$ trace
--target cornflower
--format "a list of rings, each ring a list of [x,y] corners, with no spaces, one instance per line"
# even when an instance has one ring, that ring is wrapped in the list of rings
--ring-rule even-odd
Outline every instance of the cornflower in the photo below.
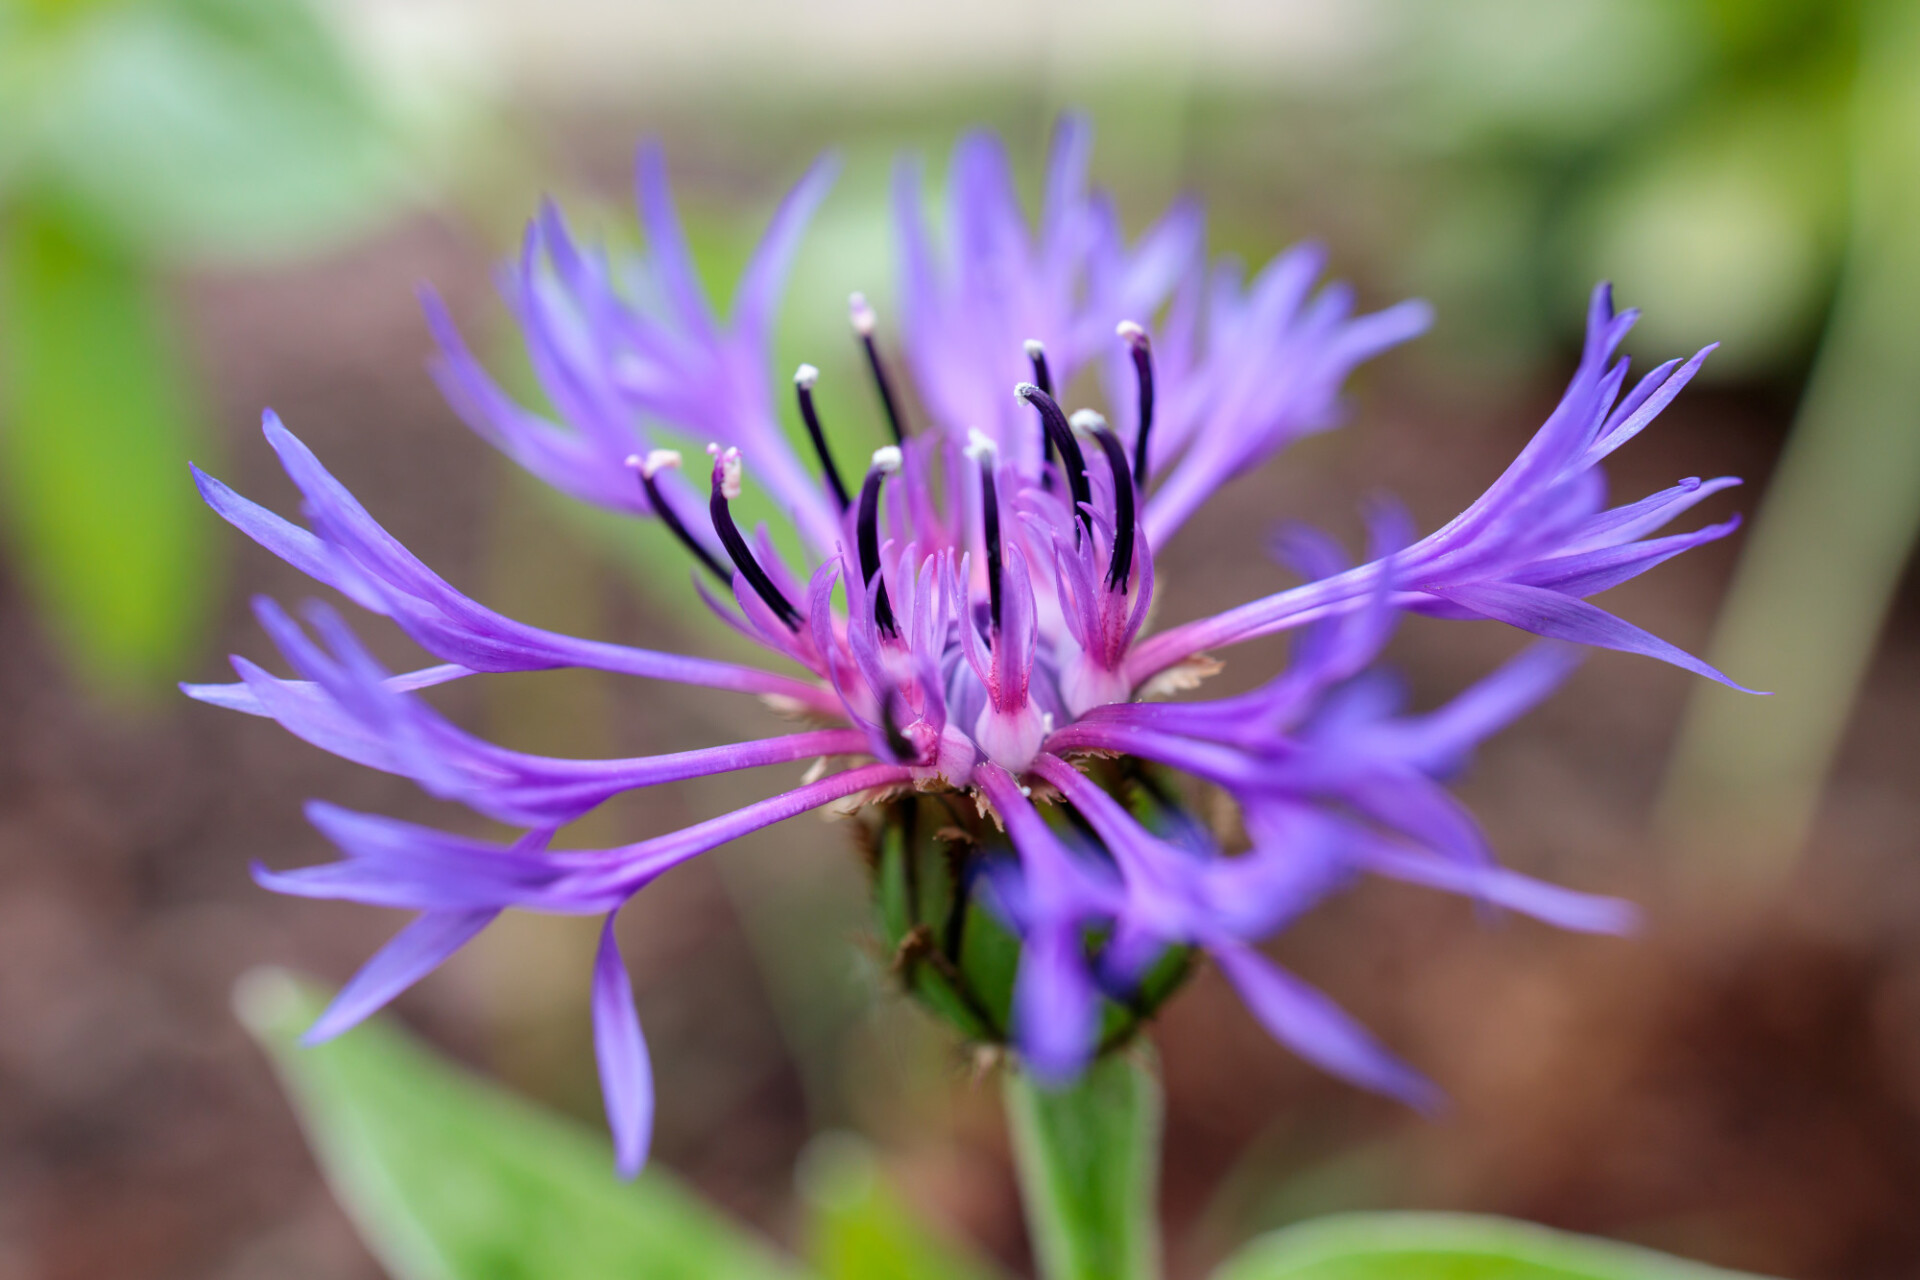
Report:
[[[654,1103],[648,1057],[613,925],[620,908],[670,868],[746,833],[820,807],[865,811],[883,930],[915,992],[977,1039],[1008,1042],[1041,1082],[1061,1085],[1133,1032],[1204,953],[1276,1038],[1331,1073],[1425,1106],[1437,1091],[1316,990],[1259,953],[1256,944],[1364,872],[1427,885],[1573,929],[1618,933],[1632,924],[1629,906],[1544,884],[1496,866],[1478,824],[1443,785],[1480,741],[1552,691],[1582,644],[1646,654],[1730,684],[1722,674],[1586,599],[1736,525],[1659,535],[1666,523],[1735,480],[1688,480],[1634,503],[1608,507],[1599,464],[1672,402],[1708,353],[1658,367],[1623,394],[1628,363],[1613,356],[1635,317],[1595,290],[1581,360],[1560,403],[1515,460],[1463,513],[1423,538],[1383,507],[1358,565],[1323,535],[1291,530],[1278,549],[1305,584],[1148,635],[1157,551],[1218,488],[1341,418],[1340,388],[1355,366],[1426,327],[1424,303],[1357,314],[1352,289],[1318,282],[1325,255],[1312,245],[1286,251],[1252,278],[1206,262],[1200,210],[1184,202],[1132,242],[1086,178],[1090,130],[1074,118],[1056,130],[1037,229],[1025,224],[1002,149],[984,134],[962,140],[952,160],[944,244],[927,231],[919,169],[903,162],[894,184],[901,288],[897,354],[858,293],[849,319],[893,441],[847,472],[812,398],[820,373],[804,364],[782,392],[770,372],[770,336],[784,274],[834,168],[817,162],[780,205],[723,319],[698,283],[655,147],[640,151],[638,201],[649,251],[625,257],[579,246],[552,205],[535,217],[503,289],[556,419],[524,408],[500,390],[429,295],[440,386],[471,428],[532,474],[585,502],[664,524],[687,550],[705,604],[767,655],[757,666],[565,636],[508,619],[458,592],[397,542],[269,411],[264,434],[305,500],[303,528],[194,470],[206,502],[260,545],[406,633],[438,664],[392,675],[329,606],[310,604],[303,625],[269,600],[256,612],[297,679],[234,658],[240,684],[185,686],[191,697],[275,720],[302,739],[525,831],[505,845],[313,802],[307,815],[345,856],[324,866],[254,872],[267,889],[419,912],[346,986],[308,1035],[318,1041],[351,1027],[446,959],[508,908],[606,917],[590,984],[597,1058],[619,1168],[630,1175],[645,1161]],[[556,759],[509,750],[471,735],[427,705],[421,690],[476,674],[578,667],[758,696],[807,726],[758,741],[624,760]],[[1406,612],[1499,620],[1547,639],[1440,709],[1407,714],[1377,661],[1396,620]],[[797,787],[669,834],[613,848],[554,850],[556,831],[620,792],[755,766],[818,761]],[[1232,644],[1285,631],[1295,637],[1286,668],[1249,694],[1183,702]],[[1180,775],[1223,790],[1237,804],[1247,848],[1226,849],[1183,802]],[[806,563],[790,565],[764,527],[742,529],[733,505],[753,483],[792,519]],[[1097,365],[1114,418],[1062,409],[1061,390]],[[776,400],[789,393],[806,432],[804,448],[782,431]],[[672,439],[710,442],[697,478]]]

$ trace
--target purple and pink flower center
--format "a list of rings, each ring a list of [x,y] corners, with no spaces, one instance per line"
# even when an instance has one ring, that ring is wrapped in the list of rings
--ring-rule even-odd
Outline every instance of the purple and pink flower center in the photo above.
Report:
[[[999,441],[975,427],[957,450],[942,433],[910,433],[888,364],[875,341],[873,310],[855,293],[853,325],[894,443],[875,450],[857,487],[848,486],[836,462],[813,395],[820,371],[804,363],[793,377],[797,405],[825,488],[838,508],[843,541],[803,588],[785,572],[764,536],[759,550],[734,515],[746,468],[740,448],[712,444],[708,515],[725,561],[687,527],[659,489],[660,472],[682,466],[682,454],[662,448],[628,458],[654,512],[698,564],[732,592],[752,635],[831,685],[852,721],[868,731],[876,757],[912,767],[920,780],[968,788],[976,764],[988,760],[1017,775],[1031,768],[1050,733],[1098,706],[1129,700],[1134,690],[1123,661],[1150,603],[1152,572],[1136,570],[1151,554],[1138,518],[1154,404],[1153,360],[1145,328],[1129,320],[1116,328],[1136,373],[1138,416],[1130,449],[1101,414],[1087,408],[1068,415],[1058,402],[1044,344],[1029,339],[1023,347],[1033,375],[1012,393],[1035,411],[1039,466],[1033,473],[1005,463]],[[836,588],[844,585],[846,610],[832,607]],[[946,512],[933,497],[944,490]]]

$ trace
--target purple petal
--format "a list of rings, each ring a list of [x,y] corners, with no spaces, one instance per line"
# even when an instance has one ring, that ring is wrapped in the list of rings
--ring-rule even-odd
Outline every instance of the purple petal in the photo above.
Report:
[[[1215,943],[1208,949],[1258,1020],[1277,1040],[1319,1067],[1363,1087],[1396,1097],[1421,1111],[1436,1111],[1444,1100],[1436,1086],[1394,1056],[1322,992],[1306,984],[1240,943]]]
[[[648,507],[643,488],[622,464],[624,456],[610,457],[580,432],[561,427],[522,407],[506,394],[470,351],[438,296],[423,290],[420,301],[439,350],[429,368],[449,405],[469,428],[529,472],[549,484],[589,502],[625,513],[645,513]]]
[[[437,656],[478,671],[520,671],[575,666],[738,691],[785,695],[832,713],[838,706],[813,683],[728,662],[658,652],[565,636],[511,620],[457,592],[382,527],[299,439],[268,413],[263,428],[287,472],[306,499],[310,516],[330,543],[352,558],[367,582],[368,600],[353,592],[356,601],[392,617],[410,637]]]
[[[1537,880],[1503,868],[1471,868],[1394,847],[1382,841],[1362,841],[1352,854],[1364,867],[1380,875],[1461,894],[1527,915],[1561,928],[1590,933],[1625,934],[1635,930],[1641,915],[1634,905],[1619,899],[1581,893]]]
[[[340,991],[312,1027],[302,1036],[302,1043],[311,1046],[334,1037],[354,1027],[441,964],[496,917],[496,909],[425,913],[409,924],[368,961]]]
[[[189,463],[194,482],[210,508],[259,545],[312,578],[343,593],[362,606],[378,613],[386,609],[376,594],[317,535],[294,524],[239,495],[222,482]],[[277,425],[279,419],[268,410],[267,422]]]
[[[1433,322],[1433,307],[1423,299],[1409,299],[1377,312],[1355,318],[1342,331],[1332,346],[1333,358],[1344,364],[1358,364],[1425,333]]]
[[[1434,590],[1434,594],[1483,616],[1550,638],[1650,656],[1745,692],[1760,692],[1741,686],[1710,665],[1667,642],[1587,602],[1537,587],[1508,583],[1485,583]]]
[[[1080,930],[1070,923],[1039,922],[1025,935],[1014,995],[1014,1031],[1022,1054],[1034,1078],[1043,1085],[1059,1088],[1077,1078],[1093,1052],[1098,1024],[1098,997],[1080,942]]]
[[[1464,754],[1543,700],[1569,676],[1580,662],[1580,651],[1557,644],[1534,645],[1437,711],[1381,730],[1401,758],[1430,774],[1450,769]]]
[[[635,1007],[631,982],[616,941],[613,914],[607,916],[594,966],[591,1000],[596,1057],[606,1112],[615,1147],[616,1167],[621,1177],[630,1179],[638,1175],[646,1160],[654,1115],[654,1090],[650,1061]]]
[[[1725,537],[1739,528],[1741,521],[1737,514],[1729,520],[1688,533],[1641,541],[1541,560],[1514,575],[1514,581],[1581,598],[1597,594],[1629,580],[1694,547]]]
[[[636,173],[637,198],[648,243],[649,259],[682,323],[697,336],[706,336],[712,329],[711,315],[671,197],[664,153],[657,141],[650,140],[639,148]]]
[[[1084,208],[1088,166],[1093,140],[1093,130],[1087,118],[1077,113],[1062,114],[1056,123],[1048,162],[1041,218],[1041,256],[1054,261],[1072,251],[1073,221]]]
[[[183,683],[178,686],[185,695],[197,701],[246,714],[265,717],[270,714],[244,681],[236,684],[201,684]],[[393,692],[411,692],[445,683],[474,673],[468,668],[455,664],[442,664],[392,676],[385,682]],[[306,681],[279,681],[284,686],[300,690],[303,696],[318,695],[318,686]],[[247,661],[236,655],[230,659],[236,664]]]
[[[797,184],[785,196],[743,274],[735,296],[732,317],[736,333],[749,342],[763,343],[767,340],[781,290],[801,238],[811,218],[836,177],[839,166],[838,158],[830,153],[817,159]]]
[[[1702,348],[1680,369],[1668,377],[1621,421],[1593,443],[1577,464],[1587,468],[1602,460],[1641,432],[1679,393],[1693,378],[1706,358],[1719,346],[1715,343]]]
[[[1639,501],[1610,509],[1588,519],[1571,532],[1563,551],[1569,554],[1623,544],[1652,533],[1712,494],[1742,484],[1738,477],[1723,476],[1707,481],[1691,478]]]

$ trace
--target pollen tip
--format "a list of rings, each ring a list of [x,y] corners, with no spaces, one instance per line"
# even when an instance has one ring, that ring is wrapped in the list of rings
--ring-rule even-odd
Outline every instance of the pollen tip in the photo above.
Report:
[[[1014,389],[1015,397],[1020,400],[1031,402],[1034,397],[1044,394],[1036,384],[1029,382],[1019,382]]]
[[[1069,418],[1069,426],[1078,433],[1090,434],[1109,425],[1103,415],[1091,409],[1084,408],[1075,411]]]
[[[744,463],[738,448],[730,447],[718,454],[717,464],[722,496],[729,501],[737,499],[741,494]]]
[[[889,445],[876,449],[872,455],[871,464],[874,469],[884,474],[891,474],[899,470],[902,464],[902,453],[898,447]]]
[[[682,456],[677,450],[657,449],[649,452],[645,455],[630,455],[626,461],[628,467],[638,470],[643,477],[650,480],[662,469],[679,469],[682,464]]]
[[[875,313],[862,292],[853,292],[849,298],[850,319],[854,329],[862,337],[871,337],[877,324]]]
[[[1143,326],[1131,320],[1126,320],[1117,324],[1115,332],[1118,337],[1136,347],[1145,347],[1148,343],[1148,336]]]
[[[971,461],[991,465],[998,462],[998,448],[996,442],[978,428],[968,428],[968,439],[963,451],[965,456]]]
[[[1024,353],[1030,361],[1037,359],[1045,354],[1044,344],[1038,339],[1026,339],[1023,345]]]
[[[794,381],[797,387],[811,390],[816,383],[819,376],[819,370],[810,363],[801,363],[795,372]]]

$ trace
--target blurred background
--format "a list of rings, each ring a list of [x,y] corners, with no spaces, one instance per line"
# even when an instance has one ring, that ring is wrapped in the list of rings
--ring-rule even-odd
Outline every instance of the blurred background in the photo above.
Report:
[[[1632,943],[1567,937],[1403,888],[1366,885],[1274,944],[1449,1090],[1454,1109],[1430,1122],[1320,1077],[1271,1043],[1204,973],[1156,1030],[1170,1092],[1164,1205],[1174,1274],[1193,1277],[1253,1232],[1342,1207],[1494,1210],[1806,1280],[1920,1276],[1920,602],[1908,562],[1920,501],[1920,22],[1911,4],[1807,0],[1312,0],[943,6],[714,0],[700,6],[555,0],[0,0],[0,1278],[364,1278],[379,1274],[324,1188],[266,1066],[230,1014],[235,977],[266,962],[341,982],[399,923],[375,911],[275,899],[250,885],[249,859],[290,866],[331,856],[298,812],[306,796],[437,823],[463,821],[401,782],[335,761],[263,722],[186,703],[173,681],[225,679],[225,652],[270,656],[246,609],[256,592],[297,601],[308,584],[201,510],[184,471],[189,457],[283,512],[295,502],[256,431],[269,404],[428,562],[489,605],[542,626],[657,647],[721,650],[656,537],[547,494],[469,435],[435,396],[414,288],[428,282],[510,379],[521,358],[490,278],[542,193],[608,243],[631,243],[630,158],[639,137],[661,136],[708,282],[726,290],[780,193],[826,145],[847,159],[793,276],[777,358],[823,365],[825,412],[874,432],[845,329],[847,291],[889,297],[888,165],[906,147],[939,165],[964,126],[1000,129],[1031,192],[1052,119],[1071,106],[1097,122],[1095,169],[1137,231],[1180,191],[1206,199],[1214,249],[1257,259],[1311,235],[1371,306],[1419,293],[1439,308],[1433,334],[1362,371],[1351,423],[1234,486],[1162,554],[1160,617],[1174,620],[1278,588],[1285,578],[1244,554],[1246,531],[1292,516],[1353,536],[1359,501],[1392,490],[1431,528],[1479,491],[1550,409],[1573,361],[1587,288],[1603,276],[1647,316],[1628,343],[1639,368],[1720,340],[1706,373],[1611,469],[1629,498],[1689,475],[1742,474],[1747,529],[1619,590],[1609,606],[1777,696],[1742,700],[1652,662],[1598,654],[1559,697],[1489,746],[1463,786],[1511,866],[1647,903],[1653,924]],[[996,1100],[943,1032],[893,995],[865,940],[864,883],[841,828],[805,818],[698,860],[639,898],[621,926],[661,1086],[655,1158],[782,1241],[795,1233],[794,1163],[813,1134],[858,1130],[917,1207],[1019,1269],[1027,1256]],[[397,1006],[443,1048],[544,1102],[599,1123],[585,1002],[594,922],[509,917]],[[463,723],[511,745],[560,755],[637,754],[766,733],[772,722],[748,703],[566,671],[461,684],[438,700]],[[1394,653],[1429,706],[1519,647],[1497,626],[1412,623]],[[754,776],[677,786],[618,802],[582,825],[582,840],[637,839],[765,792]],[[1221,688],[1249,685],[1278,655],[1249,645]],[[404,642],[366,625],[385,659],[409,662]]]

